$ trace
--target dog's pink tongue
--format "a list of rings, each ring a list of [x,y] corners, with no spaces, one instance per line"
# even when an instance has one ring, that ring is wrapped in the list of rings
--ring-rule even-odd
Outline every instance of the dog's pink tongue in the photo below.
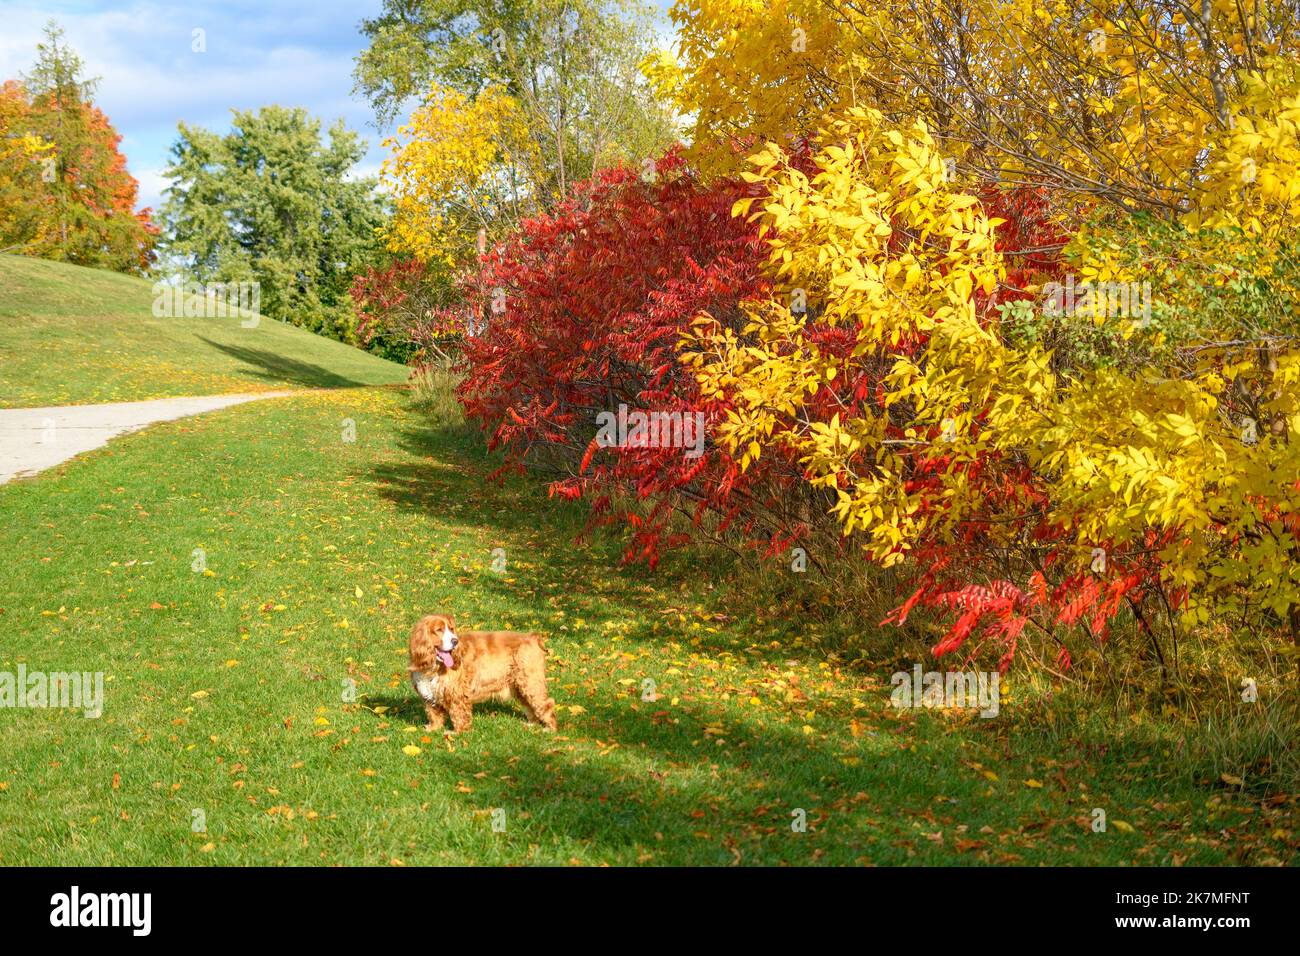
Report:
[[[436,651],[437,659],[448,669],[454,668],[454,660],[450,652],[445,650],[440,649]]]

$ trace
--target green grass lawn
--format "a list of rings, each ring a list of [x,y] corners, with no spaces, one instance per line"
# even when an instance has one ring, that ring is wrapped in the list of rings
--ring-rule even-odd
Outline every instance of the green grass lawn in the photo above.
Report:
[[[345,345],[263,317],[254,328],[243,328],[239,318],[155,318],[152,309],[151,283],[143,279],[20,256],[0,255],[0,408],[124,401],[171,396],[261,391],[289,387],[341,387],[401,383],[407,376],[407,368]]]
[[[710,554],[679,553],[654,572],[620,567],[616,543],[574,544],[583,512],[548,499],[540,480],[485,481],[494,464],[452,411],[413,411],[401,391],[368,388],[297,396],[156,426],[35,478],[0,487],[0,671],[104,671],[107,680],[102,718],[65,710],[0,709],[0,863],[7,864],[997,864],[1261,864],[1295,859],[1292,807],[1215,784],[1190,768],[1175,737],[1148,737],[1121,714],[1047,725],[1013,680],[999,718],[890,708],[890,673],[910,666],[905,656],[851,662],[817,647],[822,637],[740,585],[742,570]],[[551,689],[559,705],[559,733],[545,734],[508,705],[479,706],[471,733],[453,739],[427,735],[404,671],[406,632],[422,612],[450,609],[464,626],[537,629],[549,635]],[[1093,808],[1106,810],[1107,832],[1091,831]],[[343,442],[343,419],[356,421],[356,442]],[[492,570],[494,548],[505,549],[505,571]],[[791,829],[802,810],[807,832]],[[202,548],[208,573],[194,570]],[[658,699],[642,699],[649,679]]]

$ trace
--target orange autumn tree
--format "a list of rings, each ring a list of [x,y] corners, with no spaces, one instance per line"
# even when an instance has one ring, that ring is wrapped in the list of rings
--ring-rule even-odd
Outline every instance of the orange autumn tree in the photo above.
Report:
[[[42,172],[50,167],[42,159],[52,157],[53,145],[29,131],[30,105],[21,86],[13,81],[6,81],[0,88],[0,251],[17,245],[16,238],[34,232],[42,207],[31,198],[38,192]]]
[[[24,254],[131,273],[142,273],[152,261],[156,232],[147,209],[137,211],[138,183],[127,171],[126,160],[119,148],[121,138],[105,114],[91,102],[95,82],[82,79],[82,61],[63,43],[62,32],[51,25],[38,49],[37,65],[22,83],[7,81],[0,96],[0,140],[27,145],[0,154],[0,247]]]

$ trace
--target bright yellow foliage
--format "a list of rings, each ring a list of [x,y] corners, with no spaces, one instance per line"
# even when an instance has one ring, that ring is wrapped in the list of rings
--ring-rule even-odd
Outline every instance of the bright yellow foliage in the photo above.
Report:
[[[870,5],[842,0],[703,0],[672,11],[682,33],[679,64],[655,63],[646,70],[695,119],[694,156],[707,170],[742,173],[762,194],[734,210],[761,222],[779,295],[751,305],[739,330],[702,316],[681,347],[707,398],[725,398],[733,409],[718,436],[746,469],[775,449],[794,454],[813,485],[832,491],[842,532],[862,536],[871,557],[887,566],[904,560],[919,541],[943,542],[989,503],[971,477],[982,461],[1028,468],[1042,519],[1085,570],[1094,548],[1137,554],[1156,548],[1165,594],[1184,596],[1182,623],[1204,623],[1215,608],[1265,610],[1283,618],[1300,612],[1300,355],[1296,342],[1300,295],[1300,72],[1295,5],[1216,2],[1186,8],[1157,3],[985,0],[959,8],[896,0]],[[973,194],[977,182],[1040,184],[1070,197],[1072,241],[1062,263],[1083,283],[1152,283],[1156,318],[1096,313],[1089,332],[1104,344],[1099,358],[1078,362],[1012,335],[991,310],[978,310],[981,293],[1003,292],[1007,265],[994,247],[996,227]],[[1035,568],[1018,519],[979,527],[985,549],[1005,567]],[[862,373],[885,398],[826,412],[827,390]],[[855,345],[847,358],[826,355],[812,324],[852,330]],[[810,143],[811,166],[794,158]]]
[[[814,156],[815,174],[807,177],[775,143],[749,160],[756,169],[745,177],[766,187],[771,198],[754,214],[771,236],[771,267],[787,297],[754,308],[741,335],[705,320],[699,323],[683,359],[697,369],[705,396],[734,391],[738,406],[721,430],[720,438],[738,453],[743,468],[761,456],[763,443],[777,431],[779,440],[792,445],[818,485],[838,489],[837,512],[847,533],[859,529],[869,533],[873,555],[889,564],[899,560],[919,530],[915,499],[902,488],[906,464],[933,431],[961,432],[966,411],[949,402],[917,366],[894,354],[900,342],[927,337],[953,345],[947,356],[962,358],[966,366],[949,370],[971,379],[997,375],[997,367],[985,365],[983,355],[995,343],[975,320],[974,293],[993,290],[1003,267],[991,240],[996,221],[984,217],[975,199],[946,183],[944,164],[923,122],[903,131],[885,126],[879,111],[852,108],[821,137],[827,144]],[[913,432],[901,446],[885,440],[883,419],[869,416],[808,422],[800,408],[850,365],[873,367],[889,380],[896,395],[916,398]],[[862,344],[846,361],[824,353],[806,337],[809,309],[831,326],[850,325]],[[741,200],[737,213],[749,212],[749,201]]]
[[[1276,134],[1270,117],[1265,128],[1253,131],[1249,117],[1234,130],[1234,112],[1264,107],[1259,94],[1294,67],[1300,10],[1279,0],[1241,4],[1228,0],[1186,6],[1158,0],[981,0],[959,4],[935,4],[918,0],[707,0],[679,3],[670,11],[680,36],[679,62],[673,69],[659,63],[650,73],[684,113],[694,116],[696,159],[709,169],[729,173],[762,141],[789,143],[822,127],[825,118],[857,105],[875,107],[900,126],[922,117],[946,154],[990,177],[1054,179],[1073,192],[1184,212],[1200,205],[1205,146],[1229,131],[1244,149],[1257,134],[1265,144]]]
[[[1266,64],[1264,70],[1243,74],[1241,96],[1233,102],[1229,128],[1220,132],[1211,143],[1212,155],[1193,210],[1185,219],[1189,226],[1239,227],[1247,234],[1271,242],[1294,236],[1300,217],[1300,62],[1293,58],[1278,58]]]
[[[381,177],[394,193],[395,213],[383,232],[389,250],[427,261],[442,260],[453,266],[463,265],[472,255],[479,230],[495,231],[502,222],[517,219],[520,206],[526,202],[527,168],[537,160],[524,118],[516,102],[500,88],[487,88],[471,99],[451,88],[435,87],[397,136],[384,142],[393,154],[384,162]]]
[[[16,157],[32,157],[53,148],[53,144],[48,143],[33,134],[23,133],[11,137],[7,135],[0,139],[0,163]]]

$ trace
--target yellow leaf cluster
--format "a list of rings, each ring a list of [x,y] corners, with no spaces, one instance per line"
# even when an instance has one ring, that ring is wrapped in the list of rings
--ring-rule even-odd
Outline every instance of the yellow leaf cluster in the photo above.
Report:
[[[384,228],[383,237],[390,250],[426,261],[442,260],[455,267],[469,260],[480,229],[492,230],[518,202],[526,177],[520,172],[533,158],[534,148],[519,106],[502,88],[490,87],[471,98],[451,88],[435,86],[407,123],[385,145],[392,153],[382,166],[381,179],[394,195],[394,215]]]
[[[827,126],[809,172],[773,142],[750,158],[746,180],[763,186],[768,198],[760,205],[742,199],[734,212],[753,216],[769,239],[771,271],[782,293],[776,300],[752,305],[746,326],[738,332],[702,318],[684,341],[684,360],[695,369],[704,396],[730,395],[733,407],[718,435],[747,469],[773,440],[795,453],[815,486],[836,490],[836,512],[846,534],[859,529],[869,536],[872,555],[888,564],[900,560],[926,519],[903,483],[910,459],[931,442],[954,442],[970,406],[964,392],[1005,372],[995,341],[975,320],[974,300],[977,290],[992,291],[1004,270],[992,238],[998,220],[986,218],[975,199],[948,182],[942,158],[924,122],[902,129],[888,125],[879,111],[851,107]],[[864,369],[890,383],[890,404],[911,410],[909,437],[902,442],[886,438],[886,418],[866,413],[820,421],[806,411],[821,390],[846,373]],[[860,344],[846,358],[826,353],[809,334],[809,317],[831,326],[848,326]],[[933,343],[933,367],[925,369],[899,354],[900,344],[928,339]]]

